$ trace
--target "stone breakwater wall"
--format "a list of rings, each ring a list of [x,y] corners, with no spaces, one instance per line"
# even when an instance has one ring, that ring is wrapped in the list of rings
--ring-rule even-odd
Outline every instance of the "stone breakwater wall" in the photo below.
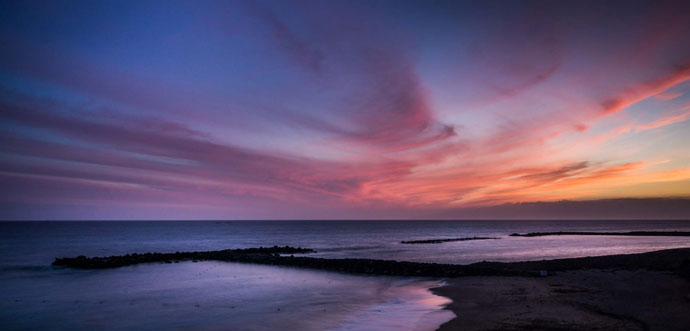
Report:
[[[312,253],[316,251],[306,248],[285,246],[283,247],[275,246],[264,248],[265,247],[241,249],[233,249],[214,251],[177,252],[173,253],[135,253],[117,256],[97,257],[92,257],[80,256],[72,258],[56,258],[52,265],[57,266],[63,266],[82,269],[99,269],[120,267],[142,263],[149,263],[158,262],[169,263],[185,261],[217,260],[220,261],[232,261],[239,256],[243,256],[247,257],[252,256],[258,257],[263,256],[270,256],[284,254],[295,254]]]
[[[482,240],[501,239],[496,237],[466,237],[462,238],[452,238],[432,239],[420,240],[402,241],[399,243],[404,244],[435,244],[448,242],[463,241],[478,240]]]
[[[362,274],[427,277],[490,276],[541,276],[553,272],[582,269],[646,269],[671,271],[690,279],[690,248],[671,249],[639,254],[631,254],[508,263],[496,262],[481,262],[465,265],[443,264],[370,259],[333,259],[294,255],[294,254],[315,253],[313,249],[287,246],[283,247],[274,246],[269,248],[257,248],[195,252],[129,254],[120,256],[100,257],[57,258],[52,265],[84,269],[99,269],[121,267],[141,263],[171,263],[183,261],[222,261],[296,267]]]
[[[620,232],[565,232],[561,231],[559,232],[535,232],[522,234],[518,233],[514,233],[509,236],[516,237],[536,237],[545,236],[568,235],[591,235],[614,236],[690,236],[690,232],[676,231],[642,231]]]

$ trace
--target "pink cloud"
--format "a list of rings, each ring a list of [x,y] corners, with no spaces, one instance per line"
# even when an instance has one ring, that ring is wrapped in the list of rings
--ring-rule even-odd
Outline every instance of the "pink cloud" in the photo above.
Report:
[[[690,63],[683,63],[665,75],[660,76],[648,81],[631,85],[626,87],[617,95],[607,99],[601,103],[602,110],[601,115],[607,115],[612,114],[620,111],[640,101],[663,92],[674,86],[686,81],[690,80]]]
[[[674,115],[666,116],[645,124],[637,125],[635,126],[635,130],[640,131],[645,131],[659,128],[673,124],[685,121],[690,119],[690,109],[682,113]]]
[[[675,92],[663,92],[655,95],[653,96],[656,98],[662,100],[671,100],[679,97],[683,94]]]

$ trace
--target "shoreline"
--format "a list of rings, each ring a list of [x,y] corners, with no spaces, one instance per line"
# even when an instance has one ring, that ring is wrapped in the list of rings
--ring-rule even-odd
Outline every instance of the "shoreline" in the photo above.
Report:
[[[431,289],[443,286],[447,283],[438,279],[398,277],[386,278],[391,284],[376,295],[381,299],[373,303],[363,306],[346,314],[331,330],[366,330],[365,325],[370,329],[395,330],[407,330],[430,331],[437,330],[441,325],[454,319],[457,315],[446,308],[452,301],[447,297],[434,293]]]
[[[481,262],[464,265],[407,262],[367,259],[327,259],[311,257],[283,256],[279,253],[292,253],[309,252],[307,248],[286,247],[281,247],[203,252],[154,253],[96,258],[57,259],[55,264],[90,269],[112,268],[139,263],[163,262],[172,263],[171,257],[237,262],[295,267],[360,274],[443,278],[446,284],[440,287],[430,286],[426,291],[451,300],[442,310],[449,310],[456,316],[440,325],[438,330],[658,330],[687,330],[690,325],[690,265],[690,248],[667,249],[643,253],[518,262]]]
[[[489,262],[485,261],[464,265],[397,261],[391,260],[307,257],[293,255],[316,252],[308,248],[281,246],[199,252],[151,253],[101,257],[56,258],[52,265],[82,269],[96,269],[115,268],[142,263],[175,263],[183,261],[201,261],[208,260],[289,266],[361,274],[424,277],[496,276],[544,276],[550,273],[580,269],[624,269],[629,270],[644,269],[670,271],[690,279],[690,247],[654,251],[643,253],[610,255],[561,259],[512,262]]]
[[[618,232],[603,232],[581,231],[559,231],[557,232],[533,232],[521,234],[519,233],[512,233],[510,237],[531,237],[554,236],[566,235],[585,236],[640,236],[663,237],[690,237],[690,231],[640,231]]]
[[[439,331],[462,330],[474,331],[485,330],[679,330],[690,330],[690,280],[668,272],[652,270],[588,269],[562,272],[548,277],[515,277],[473,276],[448,279],[445,286],[428,289],[433,293],[452,300],[445,309],[452,311],[456,317],[440,326]]]
[[[634,254],[624,254],[593,257],[536,261],[514,262],[516,266],[544,267],[549,271],[547,277],[493,276],[472,276],[447,279],[445,286],[428,289],[433,293],[446,297],[452,301],[445,307],[457,316],[440,326],[439,331],[462,330],[627,330],[690,330],[690,248],[685,248]]]

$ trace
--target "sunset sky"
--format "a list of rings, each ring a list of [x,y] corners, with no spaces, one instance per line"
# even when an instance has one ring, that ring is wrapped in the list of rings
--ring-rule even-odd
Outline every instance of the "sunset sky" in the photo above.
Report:
[[[520,202],[652,197],[690,197],[690,2],[582,1],[273,1],[0,1],[0,219],[83,219],[407,218],[437,212],[466,208]]]

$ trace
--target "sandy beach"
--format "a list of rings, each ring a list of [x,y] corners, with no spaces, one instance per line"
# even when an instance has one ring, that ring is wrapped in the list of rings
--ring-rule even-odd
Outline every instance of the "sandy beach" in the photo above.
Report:
[[[644,270],[592,269],[562,272],[546,277],[462,277],[449,279],[447,286],[431,289],[435,293],[454,300],[447,308],[458,316],[441,326],[439,330],[690,330],[690,283],[688,279],[669,272]]]

